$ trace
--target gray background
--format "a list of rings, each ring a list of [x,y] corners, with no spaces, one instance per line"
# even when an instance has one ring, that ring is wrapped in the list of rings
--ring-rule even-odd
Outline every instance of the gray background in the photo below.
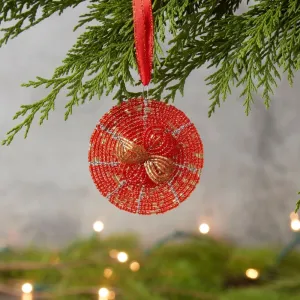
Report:
[[[63,122],[66,99],[63,94],[58,98],[56,110],[42,127],[33,126],[27,140],[17,137],[10,147],[0,147],[0,243],[21,244],[34,242],[50,246],[61,245],[81,235],[90,235],[93,221],[100,218],[105,224],[104,234],[132,231],[138,232],[146,244],[176,229],[196,230],[200,222],[205,221],[212,226],[212,234],[233,239],[240,243],[284,243],[291,237],[289,226],[289,214],[294,208],[297,197],[297,187],[300,191],[300,168],[299,157],[300,143],[298,130],[300,123],[298,116],[300,105],[298,97],[299,85],[299,75],[295,80],[295,87],[291,89],[285,79],[280,83],[270,108],[267,112],[258,96],[250,116],[246,117],[243,111],[242,100],[238,97],[239,91],[234,90],[233,94],[210,120],[207,115],[209,103],[204,79],[210,72],[204,68],[192,73],[187,82],[184,98],[177,98],[175,105],[186,112],[198,128],[204,143],[205,151],[205,166],[200,184],[190,198],[177,209],[163,215],[146,217],[129,214],[117,209],[100,196],[93,184],[88,171],[87,154],[89,139],[96,122],[114,104],[109,97],[94,101],[76,109],[68,122]],[[85,11],[85,4],[68,11],[61,17],[54,16],[12,41],[0,50],[0,137],[4,137],[7,130],[18,123],[10,120],[21,104],[30,103],[41,99],[48,91],[22,88],[20,84],[38,76],[50,77],[78,36],[79,32],[73,33],[79,14]]]

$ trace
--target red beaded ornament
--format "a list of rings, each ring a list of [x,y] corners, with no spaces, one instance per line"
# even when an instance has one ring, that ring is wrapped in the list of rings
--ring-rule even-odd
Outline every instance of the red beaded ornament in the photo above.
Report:
[[[197,130],[184,113],[173,106],[158,101],[139,98],[141,99],[131,99],[119,105],[115,106],[106,114],[102,117],[92,135],[90,143],[89,156],[90,171],[94,182],[100,193],[120,209],[130,212],[147,215],[163,213],[176,207],[190,195],[199,181],[203,163],[203,146]],[[134,35],[138,69],[143,86],[148,85],[151,79],[154,37],[152,6],[151,0],[133,0]]]
[[[163,213],[176,207],[190,195],[199,181],[203,163],[203,146],[199,135],[195,127],[184,113],[173,106],[154,100],[141,99],[131,99],[119,105],[115,106],[101,118],[92,135],[90,143],[89,157],[90,171],[94,182],[101,194],[120,209],[133,213],[148,215]]]

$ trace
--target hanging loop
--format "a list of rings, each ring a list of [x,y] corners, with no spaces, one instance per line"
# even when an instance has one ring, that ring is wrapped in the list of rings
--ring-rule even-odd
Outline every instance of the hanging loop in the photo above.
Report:
[[[146,86],[150,83],[153,63],[154,39],[154,29],[153,20],[152,5],[151,0],[133,0],[133,9],[134,31],[134,36],[136,52],[136,56],[138,67],[138,69],[141,79],[143,85]]]

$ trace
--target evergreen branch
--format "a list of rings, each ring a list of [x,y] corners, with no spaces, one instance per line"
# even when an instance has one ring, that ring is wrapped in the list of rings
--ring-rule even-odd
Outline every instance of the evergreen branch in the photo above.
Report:
[[[249,114],[253,100],[253,95],[260,92],[268,109],[271,97],[280,77],[280,70],[287,73],[290,84],[292,84],[294,74],[300,67],[300,48],[299,44],[300,36],[300,9],[297,0],[290,1],[282,0],[275,1],[263,0],[250,7],[248,11],[240,15],[233,15],[233,11],[227,10],[221,16],[213,13],[213,4],[209,1],[202,5],[203,10],[188,17],[176,38],[171,41],[172,47],[157,73],[156,80],[157,85],[153,91],[154,96],[161,96],[163,91],[171,90],[164,98],[174,100],[177,91],[180,91],[179,86],[173,83],[187,77],[185,72],[190,72],[190,65],[193,71],[208,62],[215,70],[206,80],[211,87],[210,94],[211,105],[209,111],[209,117],[215,112],[216,107],[230,95],[232,88],[241,86],[243,89],[240,96],[244,99],[245,113]]]
[[[24,137],[26,138],[33,121],[36,114],[40,111],[41,114],[40,119],[40,126],[46,118],[47,121],[49,114],[49,112],[55,108],[55,100],[59,92],[59,88],[55,88],[47,97],[33,104],[26,105],[22,105],[20,110],[16,113],[13,119],[17,119],[21,116],[28,115],[22,122],[10,130],[7,134],[7,138],[2,141],[2,145],[9,145],[12,141],[15,135],[25,127],[25,132]],[[40,78],[41,81],[45,79]]]
[[[297,213],[299,211],[300,207],[300,199],[299,199],[296,204],[295,213]],[[300,195],[300,192],[298,192],[298,195]]]
[[[56,1],[34,0],[0,0],[0,25],[6,22],[10,22],[17,21],[12,25],[1,29],[0,31],[4,32],[4,36],[0,40],[0,47],[7,43],[9,39],[12,39],[16,37],[21,33],[36,25],[46,19],[52,15],[57,12],[61,14],[69,7],[73,8],[82,2],[87,0],[72,0]]]
[[[156,47],[153,82],[154,86],[150,91],[150,96],[157,99],[163,99],[167,102],[174,100],[178,92],[183,94],[186,80],[192,71],[208,63],[215,70],[206,80],[211,87],[210,94],[211,103],[209,111],[209,117],[231,93],[232,88],[241,87],[246,114],[250,112],[254,94],[260,93],[267,107],[269,107],[272,93],[280,77],[280,71],[286,72],[290,83],[292,84],[295,71],[300,68],[300,7],[297,0],[261,0],[240,15],[234,14],[242,1],[238,0],[154,0],[153,7],[155,22],[155,41]],[[29,105],[23,105],[14,118],[24,117],[24,121],[9,131],[3,144],[9,145],[16,134],[25,127],[25,138],[35,117],[40,112],[40,125],[49,115],[50,111],[54,109],[57,96],[63,89],[67,89],[69,101],[66,105],[65,120],[71,115],[75,105],[80,105],[96,97],[100,99],[102,95],[114,93],[113,99],[120,102],[129,97],[137,96],[141,94],[130,92],[126,86],[135,84],[130,72],[136,69],[133,36],[132,12],[131,1],[123,0],[104,0],[100,1],[90,1],[89,12],[81,16],[76,29],[93,21],[97,22],[97,26],[88,26],[67,55],[61,66],[57,68],[50,79],[39,78],[24,85],[28,87],[51,87],[52,90],[46,98]],[[74,7],[83,1],[76,0],[60,1],[16,0],[14,1],[0,2],[0,22],[15,20],[22,22],[13,29],[8,29],[5,42],[25,30],[23,24],[27,20],[32,26],[55,12],[61,13],[68,7]],[[165,54],[161,47],[166,37],[166,30],[172,33],[169,50]],[[42,10],[42,17],[36,17],[38,9]]]
[[[86,14],[82,15],[78,24],[75,29],[94,20],[98,21],[99,25],[87,27],[85,32],[79,37],[76,43],[68,53],[61,66],[57,68],[50,79],[38,77],[36,81],[32,81],[22,86],[38,88],[42,86],[53,89],[48,96],[41,100],[30,105],[23,105],[13,118],[26,117],[21,123],[9,131],[6,138],[1,144],[9,145],[17,133],[25,127],[25,139],[37,113],[40,112],[40,125],[49,115],[50,111],[54,109],[58,94],[65,88],[69,91],[67,96],[71,98],[66,105],[65,120],[69,117],[74,107],[84,103],[87,99],[90,100],[96,96],[100,99],[103,94],[107,95],[117,89],[113,98],[119,102],[123,101],[127,96],[138,95],[127,90],[126,83],[135,84],[130,71],[136,68],[133,34],[132,7],[130,1],[124,0],[103,0],[89,6],[90,11]],[[190,2],[186,0],[172,0],[168,1],[156,2],[157,8],[155,22],[164,25],[169,19],[183,17],[187,14],[186,9],[190,8]],[[161,53],[159,36],[164,37],[165,25],[156,36],[156,49]],[[178,31],[180,27],[175,21],[170,23],[173,32]],[[160,65],[159,55],[155,55],[155,65]]]
[[[155,98],[164,98],[166,102],[172,100],[173,102],[178,91],[182,94],[184,89],[185,81],[192,71],[199,68],[215,56],[207,42],[214,34],[213,24],[233,14],[239,6],[242,1],[212,1],[191,1],[191,6],[197,2],[199,6],[191,13],[186,13],[185,18],[178,23],[180,26],[174,37],[170,42],[171,48],[168,52],[167,57],[163,58],[160,67],[155,71],[154,82],[156,86],[151,92]],[[170,92],[163,95],[164,91]]]
[[[51,87],[52,90],[48,96],[39,101],[29,105],[22,105],[20,111],[17,112],[14,119],[26,116],[22,123],[21,123],[8,132],[6,139],[1,143],[8,146],[18,132],[25,128],[25,139],[27,135],[36,114],[40,111],[40,125],[49,115],[50,111],[54,109],[56,100],[58,95],[65,87],[69,92],[67,96],[72,99],[66,104],[65,120],[72,112],[75,105],[83,104],[87,99],[91,100],[96,95],[99,99],[104,92],[109,93],[113,91],[115,87],[120,86],[122,91],[122,95],[126,94],[126,89],[124,85],[120,85],[120,82],[128,82],[133,83],[133,79],[129,71],[131,68],[135,67],[133,37],[133,31],[132,20],[124,16],[132,14],[130,2],[127,2],[127,10],[124,11],[124,6],[120,11],[117,0],[110,1],[112,7],[118,8],[114,12],[113,21],[105,26],[89,26],[86,31],[79,38],[64,60],[62,65],[56,69],[51,79],[47,79],[38,77],[36,81],[31,81],[23,86],[36,88],[43,86],[47,88]],[[106,11],[102,9],[103,3],[91,5],[92,11],[96,18],[100,19],[107,16]],[[101,11],[104,15],[99,14]],[[125,97],[120,95],[119,98]]]
[[[259,87],[263,87],[263,91],[262,96],[265,101],[266,108],[270,105],[270,96],[273,92],[272,86],[276,86],[276,79],[280,78],[278,70],[279,64],[277,67],[273,65],[277,60],[276,54],[279,31],[281,24],[280,15],[282,10],[281,6],[275,6],[257,14],[253,17],[254,12],[252,10],[257,10],[257,5],[244,16],[240,17],[233,16],[231,19],[233,25],[227,35],[230,43],[227,56],[221,60],[221,66],[217,71],[207,78],[208,84],[213,86],[210,92],[213,92],[211,108],[209,112],[209,117],[214,112],[216,105],[220,105],[219,99],[221,95],[224,101],[231,92],[231,86],[238,86],[242,85],[244,88],[240,96],[245,98],[244,103],[246,115],[249,114],[253,100],[253,94],[257,92]],[[219,36],[216,37],[221,39],[221,28],[219,28]],[[241,26],[237,30],[236,25],[239,23]],[[220,71],[224,76],[220,78]],[[215,66],[220,62],[215,63],[211,64]],[[226,89],[222,88],[226,85]]]

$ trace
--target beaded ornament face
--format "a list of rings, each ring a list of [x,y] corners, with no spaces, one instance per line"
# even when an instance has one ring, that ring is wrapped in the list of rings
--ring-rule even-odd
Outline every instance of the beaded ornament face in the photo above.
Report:
[[[203,146],[199,135],[195,127],[183,112],[172,106],[159,101],[141,99],[131,99],[114,107],[102,117],[91,136],[89,154],[89,162],[91,175],[96,186],[102,195],[119,208],[129,212],[147,215],[163,213],[176,207],[189,197],[199,181],[203,163]]]

